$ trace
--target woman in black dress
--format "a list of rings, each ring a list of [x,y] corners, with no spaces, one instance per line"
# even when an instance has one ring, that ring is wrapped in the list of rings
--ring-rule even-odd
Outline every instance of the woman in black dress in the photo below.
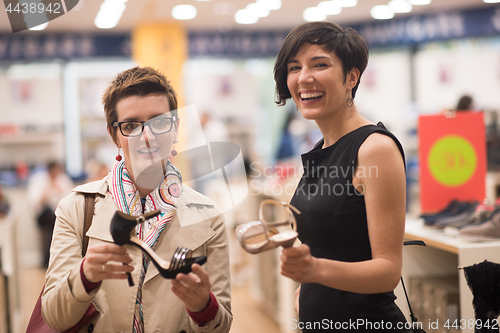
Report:
[[[301,246],[284,249],[281,256],[281,274],[302,284],[296,292],[296,309],[299,314],[299,321],[291,325],[306,332],[317,331],[406,331],[409,325],[394,301],[396,297],[393,292],[401,276],[405,213],[405,167],[403,150],[397,139],[380,123],[376,125],[361,116],[356,109],[353,100],[368,59],[368,46],[366,40],[354,30],[328,22],[311,22],[297,27],[287,37],[277,58],[274,71],[279,105],[284,105],[292,97],[304,118],[314,120],[324,136],[312,151],[302,155],[304,174],[290,203],[303,213],[296,218]]]

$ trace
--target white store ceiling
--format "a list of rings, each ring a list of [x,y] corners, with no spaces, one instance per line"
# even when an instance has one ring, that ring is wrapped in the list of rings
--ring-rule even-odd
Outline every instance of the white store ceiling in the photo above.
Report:
[[[47,28],[42,32],[104,32],[108,33],[127,32],[143,22],[170,21],[178,22],[191,31],[209,30],[214,31],[221,29],[225,31],[236,30],[290,29],[299,24],[305,22],[302,15],[306,8],[318,5],[322,0],[282,0],[282,5],[280,9],[271,11],[269,16],[260,19],[256,24],[242,25],[235,22],[234,13],[238,10],[244,8],[256,0],[214,0],[206,1],[184,0],[128,0],[125,10],[117,26],[111,29],[100,29],[95,26],[94,20],[103,0],[81,0],[75,9],[60,17],[50,22]],[[387,5],[390,0],[358,0],[357,6],[349,8],[343,8],[339,15],[328,16],[327,20],[342,24],[361,22],[374,21],[370,14],[371,7],[378,5]],[[446,10],[461,9],[484,8],[491,5],[486,4],[481,0],[432,0],[431,4],[422,6],[413,6],[412,12],[408,14],[396,14],[395,18],[407,15],[431,13]],[[197,10],[197,16],[191,20],[176,20],[172,18],[172,8],[180,4],[189,4],[195,6]],[[0,3],[0,33],[12,33],[6,11]]]

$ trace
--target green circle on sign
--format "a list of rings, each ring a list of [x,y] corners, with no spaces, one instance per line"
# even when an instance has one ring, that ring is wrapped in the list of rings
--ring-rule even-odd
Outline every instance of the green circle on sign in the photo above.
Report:
[[[456,135],[449,135],[443,137],[435,142],[431,148],[428,157],[428,166],[431,174],[436,181],[442,185],[450,187],[457,187],[466,183],[475,174],[477,163],[477,156],[474,148],[470,142],[462,136]]]

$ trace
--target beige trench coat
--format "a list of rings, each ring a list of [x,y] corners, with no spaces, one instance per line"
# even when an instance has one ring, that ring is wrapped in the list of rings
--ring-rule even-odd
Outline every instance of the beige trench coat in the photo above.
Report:
[[[135,286],[129,288],[127,280],[104,280],[100,287],[88,294],[85,289],[80,276],[81,253],[84,213],[84,197],[81,193],[96,193],[95,210],[92,224],[87,234],[89,238],[89,246],[113,241],[110,232],[110,221],[117,207],[107,189],[107,183],[105,179],[76,187],[73,192],[62,200],[56,212],[57,217],[50,254],[50,262],[46,277],[45,291],[42,300],[42,314],[47,323],[56,330],[63,331],[75,325],[81,318],[91,302],[95,304],[100,314],[91,321],[95,332],[131,332],[132,328],[136,296],[142,261],[142,252],[137,246],[125,245],[135,268],[132,274]],[[160,257],[169,260],[178,246],[188,247],[194,251],[193,256],[207,255],[208,259],[204,267],[210,276],[211,290],[219,302],[219,308],[215,319],[200,328],[189,316],[184,305],[171,291],[171,281],[162,277],[154,265],[149,265],[143,287],[143,303],[145,332],[163,332],[167,333],[192,332],[229,332],[232,320],[230,305],[230,285],[228,245],[224,219],[219,208],[209,199],[184,185],[183,192],[180,198],[177,213],[159,237],[156,252]],[[202,222],[180,227],[179,214],[183,219],[190,220],[195,219]],[[79,332],[88,332],[88,325]]]

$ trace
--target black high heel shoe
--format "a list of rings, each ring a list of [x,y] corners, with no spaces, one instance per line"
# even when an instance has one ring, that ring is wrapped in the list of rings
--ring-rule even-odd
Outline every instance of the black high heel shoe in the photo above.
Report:
[[[110,230],[112,236],[115,243],[119,245],[130,244],[134,245],[142,249],[150,258],[160,273],[164,278],[171,279],[175,278],[178,273],[188,274],[191,270],[191,265],[195,263],[202,265],[207,261],[207,256],[203,255],[198,257],[192,258],[192,250],[182,247],[178,247],[174,253],[170,262],[166,261],[161,258],[143,241],[135,236],[134,231],[136,225],[156,216],[160,214],[160,210],[156,210],[140,216],[131,216],[120,211],[116,211],[111,221]],[[129,285],[131,280],[129,276]]]

